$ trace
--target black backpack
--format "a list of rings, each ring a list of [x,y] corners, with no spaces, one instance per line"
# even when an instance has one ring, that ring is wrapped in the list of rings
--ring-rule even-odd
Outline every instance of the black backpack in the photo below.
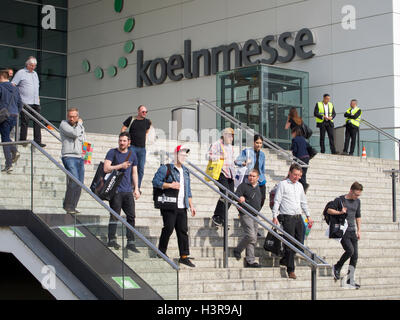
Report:
[[[179,190],[173,189],[162,189],[153,187],[153,200],[155,209],[173,210],[177,207],[177,203]],[[173,179],[172,171],[172,168],[170,164],[167,164],[167,172],[164,181],[166,181],[170,175]],[[174,178],[173,181],[175,181]]]

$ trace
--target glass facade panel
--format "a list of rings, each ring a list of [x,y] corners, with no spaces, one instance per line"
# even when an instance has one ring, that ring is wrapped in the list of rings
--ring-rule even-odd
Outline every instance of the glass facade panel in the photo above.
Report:
[[[306,124],[308,124],[308,73],[294,70],[285,69],[263,65],[257,65],[224,72],[218,73],[217,78],[217,105],[254,130],[255,132],[259,133],[285,148],[288,149],[291,143],[291,138],[289,130],[284,129],[288,114],[291,107],[296,107],[299,113],[303,118]],[[218,130],[229,125],[220,119],[217,119]]]
[[[1,0],[0,6],[0,68],[8,67],[14,69],[15,72],[23,68],[28,57],[33,56],[37,58],[38,62],[36,71],[38,74],[40,82],[40,89],[39,93],[42,109],[42,114],[50,120],[58,123],[65,118],[66,100],[67,46],[67,10],[68,4],[67,0],[42,0],[38,1],[30,0],[25,1],[7,0]],[[56,12],[56,30],[44,30],[41,23],[45,14],[42,14],[42,7],[47,4],[55,6]]]

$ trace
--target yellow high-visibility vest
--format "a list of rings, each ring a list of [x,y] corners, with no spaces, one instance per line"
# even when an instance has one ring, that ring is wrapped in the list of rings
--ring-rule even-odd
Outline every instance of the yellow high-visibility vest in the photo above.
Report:
[[[362,111],[357,119],[352,119],[348,118],[346,119],[346,123],[349,122],[354,125],[354,126],[359,127],[361,118]],[[350,113],[352,115],[356,114],[360,109],[361,108],[356,107],[353,109],[350,107],[346,112],[346,113]]]
[[[318,113],[322,116],[326,115],[325,114],[324,103],[322,102],[318,102]],[[328,115],[329,117],[332,116],[333,112],[333,104],[330,102],[328,102]],[[315,117],[316,123],[321,123],[325,121],[316,117]],[[333,123],[333,120],[329,120],[332,121]]]

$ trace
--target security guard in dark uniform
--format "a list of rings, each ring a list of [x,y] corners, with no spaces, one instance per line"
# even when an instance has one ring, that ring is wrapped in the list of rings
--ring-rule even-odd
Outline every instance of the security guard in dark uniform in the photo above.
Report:
[[[330,101],[330,95],[326,93],[323,97],[323,101],[317,103],[314,110],[314,114],[317,126],[320,130],[320,143],[321,153],[325,153],[325,132],[327,132],[329,140],[331,153],[336,155],[336,150],[334,144],[334,131],[333,133],[334,126],[333,119],[335,118],[336,114],[333,104]]]
[[[350,103],[350,107],[343,116],[346,118],[345,142],[344,147],[343,154],[347,154],[349,143],[351,137],[351,143],[349,155],[353,155],[355,147],[357,135],[359,133],[359,129],[361,118],[362,110],[358,107],[358,103],[356,99],[352,99]]]

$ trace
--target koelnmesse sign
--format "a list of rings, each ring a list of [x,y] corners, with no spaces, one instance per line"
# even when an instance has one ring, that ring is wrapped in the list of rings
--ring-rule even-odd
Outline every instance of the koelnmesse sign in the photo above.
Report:
[[[200,59],[203,58],[204,72],[204,76],[215,75],[219,70],[219,63],[221,53],[223,58],[223,71],[227,71],[231,69],[231,58],[234,54],[235,68],[261,63],[273,65],[278,61],[282,63],[286,63],[292,61],[296,55],[302,59],[308,59],[314,56],[312,50],[306,51],[306,47],[315,44],[312,32],[307,28],[302,28],[295,36],[290,32],[285,32],[277,37],[273,35],[269,35],[262,39],[261,44],[253,39],[247,40],[240,49],[239,43],[233,43],[229,45],[223,45],[209,49],[203,49],[192,52],[191,45],[191,40],[184,40],[184,55],[174,54],[168,60],[161,58],[144,61],[144,50],[137,50],[137,87],[150,86],[154,84],[162,84],[168,78],[173,81],[179,81],[184,78],[189,79],[198,78],[200,75]],[[269,54],[269,59],[256,59],[256,57],[261,55],[263,51]],[[277,49],[271,44],[275,42],[284,52],[283,56],[279,54]]]

